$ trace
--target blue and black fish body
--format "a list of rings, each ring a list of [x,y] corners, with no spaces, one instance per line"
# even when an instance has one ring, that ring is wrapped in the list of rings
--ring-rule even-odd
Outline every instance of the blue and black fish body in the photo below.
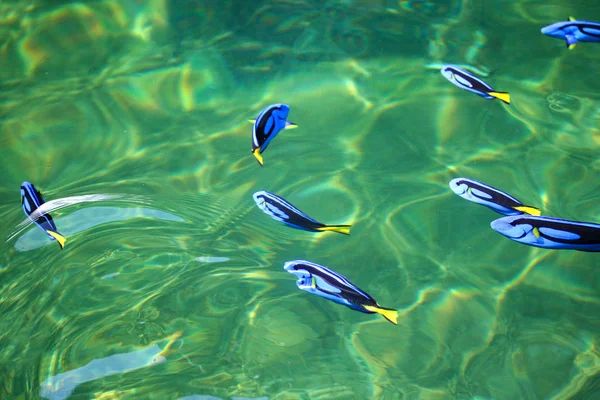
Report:
[[[287,121],[288,114],[290,109],[288,105],[284,104],[275,104],[267,107],[262,111],[255,120],[250,120],[254,123],[252,135],[252,152],[255,157],[261,166],[263,165],[263,159],[261,155],[266,149],[270,143],[281,130],[297,127],[294,123]]]
[[[490,100],[496,98],[502,100],[505,104],[510,104],[510,97],[509,93],[496,91],[488,84],[473,74],[463,69],[453,65],[445,65],[440,72],[444,77],[456,86]]]
[[[600,42],[600,23],[589,21],[577,20],[572,17],[570,17],[568,21],[555,23],[542,28],[541,33],[548,36],[565,40],[568,49],[573,49],[577,42]]]
[[[312,218],[300,210],[284,199],[272,193],[264,191],[259,191],[253,194],[253,198],[255,202],[261,210],[273,219],[283,223],[288,226],[294,228],[314,232],[332,231],[349,235],[350,231],[351,225],[328,225],[320,222]]]
[[[53,219],[50,214],[43,214],[35,219],[31,218],[31,214],[45,202],[40,192],[36,189],[34,185],[26,181],[22,183],[20,190],[21,192],[21,199],[22,205],[25,215],[29,218],[53,240],[57,241],[61,249],[64,248],[66,238],[59,233]]]
[[[564,249],[577,250],[587,252],[596,252],[600,251],[600,224],[595,224],[541,216],[529,216],[524,215],[505,217],[492,221],[491,228],[508,238],[523,244],[538,247],[550,249]]]
[[[300,289],[306,291],[363,313],[376,313],[380,314],[390,322],[397,324],[398,314],[397,310],[381,307],[374,298],[353,284],[345,277],[321,265],[304,260],[295,260],[284,263],[284,269],[297,277],[296,285]]]
[[[449,186],[454,193],[465,199],[478,204],[483,205],[501,214],[509,216],[514,215],[528,214],[533,215],[540,215],[541,211],[535,207],[525,205],[514,197],[506,193],[484,183],[470,178],[455,178],[449,182]]]

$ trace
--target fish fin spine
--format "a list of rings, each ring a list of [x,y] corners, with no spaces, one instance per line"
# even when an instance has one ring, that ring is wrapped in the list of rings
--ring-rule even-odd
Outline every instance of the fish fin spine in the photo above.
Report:
[[[252,153],[257,160],[260,165],[263,166],[263,158],[261,154],[260,153],[260,148],[255,148]]]
[[[493,92],[487,92],[487,94],[495,98],[497,98],[501,100],[507,104],[510,104],[510,94],[506,92],[497,92],[491,91]]]
[[[316,229],[319,231],[331,231],[341,233],[346,235],[350,235],[350,231],[351,225],[325,225]]]
[[[61,249],[63,249],[65,245],[66,239],[66,238],[57,232],[46,230],[47,233],[55,239],[56,239]]]
[[[381,315],[387,320],[396,325],[398,324],[398,314],[397,310],[393,309],[384,308],[379,306],[365,306],[367,305],[363,306],[366,310],[377,313]]]
[[[522,212],[531,215],[536,216],[540,216],[542,211],[538,208],[531,206],[527,206],[523,205],[525,206],[519,206],[513,207],[514,210]]]
[[[574,17],[570,16],[568,18],[569,21],[576,21],[576,19]]]
[[[286,125],[284,129],[294,129],[298,127],[298,125],[292,122],[286,121]]]

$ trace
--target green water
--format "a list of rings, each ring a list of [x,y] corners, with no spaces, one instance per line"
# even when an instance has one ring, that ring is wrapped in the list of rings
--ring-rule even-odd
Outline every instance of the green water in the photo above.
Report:
[[[504,238],[488,226],[499,214],[454,195],[447,185],[453,177],[471,177],[502,189],[554,217],[600,222],[600,43],[582,43],[569,52],[563,41],[542,35],[539,28],[571,16],[600,21],[600,5],[594,1],[418,1],[366,0],[326,1],[106,0],[79,2],[1,0],[0,11],[0,227],[6,238],[0,246],[0,399],[420,399],[600,399],[600,264],[597,254],[532,248]],[[399,309],[398,327],[376,315],[362,314],[297,289],[294,277],[281,268],[285,261],[306,259],[333,268],[376,298],[381,305]],[[63,251],[33,224],[25,227],[18,186],[27,179],[41,189],[46,201],[85,195],[114,195],[113,199],[73,204],[51,213],[68,243]],[[276,192],[315,218],[330,223],[353,223],[352,236],[292,230],[270,219],[253,204],[253,191]],[[262,169],[250,154],[252,125],[247,122],[269,104],[281,102],[291,105],[289,118],[300,128],[282,132],[263,154],[266,165]],[[484,99],[453,86],[438,73],[441,64],[467,65],[498,90],[511,92],[511,106]]]

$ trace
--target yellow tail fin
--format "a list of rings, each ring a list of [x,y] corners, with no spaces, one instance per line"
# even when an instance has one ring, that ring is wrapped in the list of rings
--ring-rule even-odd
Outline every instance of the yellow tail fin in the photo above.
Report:
[[[398,313],[396,310],[379,307],[373,306],[363,306],[366,310],[380,314],[389,321],[396,325],[398,324]]]
[[[178,331],[173,334],[169,336],[169,340],[165,347],[163,349],[159,354],[163,356],[167,356],[170,351],[173,344],[183,335],[183,331]]]
[[[61,248],[62,249],[63,249],[66,241],[66,238],[58,233],[48,230],[46,230],[47,233],[54,238],[55,238]]]
[[[331,231],[340,233],[348,235],[350,235],[350,231],[351,225],[326,225],[324,226],[316,229],[319,231]]]
[[[526,205],[522,206],[518,206],[513,208],[514,210],[522,212],[531,215],[536,216],[540,216],[541,214],[541,210],[535,207],[529,206],[524,206]]]
[[[501,100],[507,104],[510,104],[510,94],[506,92],[487,92],[488,95],[492,96]]]
[[[253,154],[261,166],[263,166],[263,158],[261,154],[260,153],[260,148],[256,148],[253,152]]]

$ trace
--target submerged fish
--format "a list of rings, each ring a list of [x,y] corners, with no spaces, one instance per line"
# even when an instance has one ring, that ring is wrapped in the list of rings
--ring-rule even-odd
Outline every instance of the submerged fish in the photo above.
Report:
[[[49,236],[51,240],[56,240],[58,243],[61,249],[65,247],[66,238],[59,233],[55,224],[50,214],[44,214],[39,216],[35,219],[31,218],[31,214],[44,203],[41,193],[29,182],[26,181],[22,183],[20,190],[21,192],[21,200],[23,209],[27,217],[28,217]]]
[[[537,247],[552,249],[567,249],[591,252],[596,252],[600,251],[600,225],[591,223],[580,222],[541,216],[517,216],[503,217],[491,222],[491,228],[503,235],[517,242]]]
[[[297,288],[346,306],[354,310],[365,313],[378,313],[392,323],[397,324],[398,314],[396,310],[381,307],[370,295],[366,293],[350,282],[343,276],[321,265],[303,260],[295,260],[284,263],[284,269],[297,277]]]
[[[473,179],[465,178],[455,178],[449,182],[449,186],[454,193],[467,200],[486,206],[499,213],[505,215],[515,215],[528,214],[538,216],[542,213],[538,208],[525,205],[512,196],[495,188]]]
[[[263,165],[263,159],[261,155],[266,149],[271,141],[281,130],[298,127],[294,123],[287,121],[289,110],[289,106],[285,104],[275,104],[267,107],[262,111],[255,120],[250,121],[254,123],[252,135],[252,152],[255,157],[261,166]]]
[[[509,93],[496,91],[488,84],[471,73],[453,65],[447,65],[441,68],[441,74],[453,84],[465,90],[469,91],[487,99],[492,99],[497,98],[510,105],[510,97]]]
[[[351,225],[329,225],[321,223],[310,217],[279,196],[265,191],[259,191],[253,194],[253,198],[259,208],[273,219],[281,222],[290,227],[303,230],[315,232],[332,231],[349,235],[350,231]]]
[[[117,353],[106,357],[93,359],[85,365],[75,369],[69,370],[47,378],[41,383],[40,392],[40,397],[44,399],[53,400],[67,400],[78,386],[91,381],[97,381],[110,376],[123,374],[147,367],[151,367],[157,364],[167,361],[166,356],[173,353],[173,344],[182,336],[183,332],[179,331],[168,337],[168,342],[162,350],[159,345],[155,343],[147,347],[124,353]]]
[[[583,42],[600,42],[600,23],[581,20],[577,20],[570,16],[568,21],[555,23],[542,28],[541,33],[548,36],[565,40],[568,49],[573,49],[578,41]]]

